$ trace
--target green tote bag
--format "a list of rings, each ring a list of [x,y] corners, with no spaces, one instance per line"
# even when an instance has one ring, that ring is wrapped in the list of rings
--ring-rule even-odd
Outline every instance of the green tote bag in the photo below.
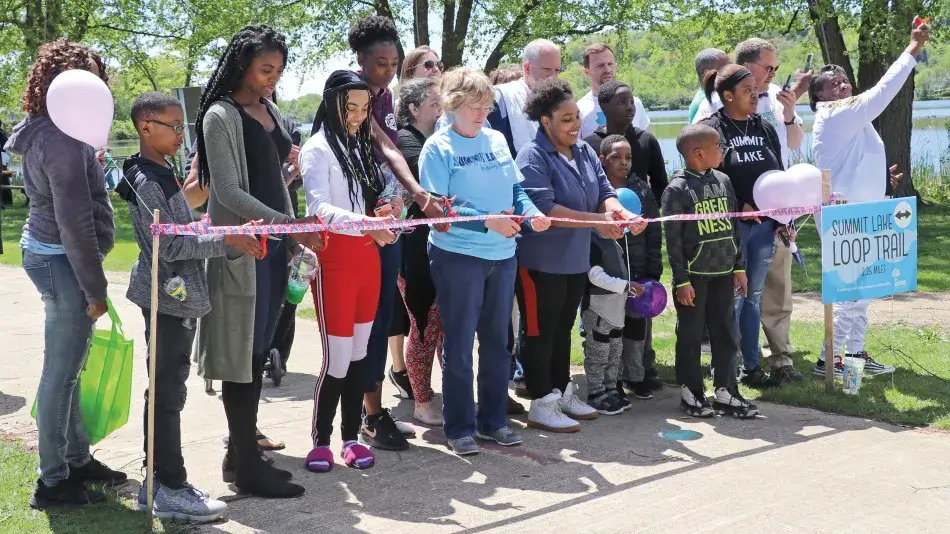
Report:
[[[107,299],[108,313],[112,325],[110,330],[98,329],[93,333],[88,355],[83,369],[80,374],[80,382],[78,390],[80,397],[80,408],[84,424],[91,444],[95,444],[126,424],[129,418],[132,380],[132,364],[134,356],[133,340],[125,337],[120,319],[111,302]],[[31,414],[36,418],[36,401]]]

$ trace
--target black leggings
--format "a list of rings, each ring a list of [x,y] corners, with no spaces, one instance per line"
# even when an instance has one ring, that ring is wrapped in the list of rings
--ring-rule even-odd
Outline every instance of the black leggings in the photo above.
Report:
[[[541,399],[556,389],[563,392],[570,380],[571,337],[579,306],[587,284],[587,273],[573,274],[554,274],[520,268],[516,282],[516,294],[521,315],[520,326],[520,361],[524,370],[526,388],[532,399]]]

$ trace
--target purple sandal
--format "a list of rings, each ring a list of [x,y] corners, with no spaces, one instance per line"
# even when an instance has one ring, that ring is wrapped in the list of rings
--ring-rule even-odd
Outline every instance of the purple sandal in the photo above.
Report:
[[[355,441],[349,441],[344,444],[341,456],[343,457],[345,464],[349,467],[357,469],[367,469],[371,467],[375,464],[375,456],[371,450]]]
[[[316,446],[308,454],[305,460],[305,465],[308,470],[319,473],[328,472],[332,469],[334,462],[332,452],[328,446]]]

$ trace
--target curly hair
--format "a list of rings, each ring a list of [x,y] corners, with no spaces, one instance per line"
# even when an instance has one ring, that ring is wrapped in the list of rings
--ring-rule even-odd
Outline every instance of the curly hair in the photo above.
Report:
[[[541,118],[546,116],[550,117],[554,111],[564,102],[568,100],[573,100],[573,92],[571,86],[567,81],[557,78],[548,78],[538,83],[533,89],[527,100],[524,109],[525,114],[532,120],[540,122]]]
[[[629,143],[625,136],[617,134],[611,134],[604,138],[601,143],[599,155],[605,157],[611,153],[614,145],[618,143]]]
[[[206,113],[213,103],[239,89],[241,83],[254,58],[262,52],[273,51],[280,52],[286,64],[288,51],[284,35],[266,25],[248,25],[235,34],[220,58],[217,67],[210,77],[200,100],[195,121],[195,126],[199,160],[199,183],[206,188],[210,183],[205,146],[203,122]]]
[[[410,105],[420,108],[427,99],[432,88],[436,86],[438,82],[436,78],[415,78],[404,82],[400,87],[400,97],[396,114],[397,123],[401,128],[414,122],[412,114],[410,109]]]
[[[598,91],[597,98],[601,106],[606,105],[621,89],[625,88],[630,89],[627,84],[615,80],[611,80],[601,85]]]
[[[359,54],[365,54],[375,45],[382,42],[390,43],[399,43],[399,37],[398,31],[391,18],[375,15],[358,20],[350,29],[348,35],[348,42],[352,51]]]
[[[92,65],[96,66],[99,72],[99,78],[108,84],[108,77],[104,63],[100,55],[82,44],[70,43],[66,38],[43,44],[40,48],[38,55],[28,74],[27,85],[23,99],[23,111],[31,115],[43,115],[47,114],[46,103],[47,91],[53,79],[59,74],[67,70],[80,69],[91,71]]]

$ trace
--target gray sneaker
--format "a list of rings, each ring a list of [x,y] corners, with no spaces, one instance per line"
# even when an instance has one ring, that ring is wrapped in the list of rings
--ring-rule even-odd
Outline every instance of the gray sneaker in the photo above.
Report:
[[[219,519],[227,509],[227,504],[221,501],[213,499],[203,492],[187,483],[180,489],[172,489],[164,486],[156,481],[153,497],[153,510],[154,516],[163,519],[183,520],[195,523],[207,523]],[[144,485],[140,489],[138,499],[138,509],[144,512],[147,508],[147,500],[146,489]]]
[[[461,438],[448,440],[449,448],[454,451],[457,455],[462,456],[473,455],[479,453],[479,448],[473,437],[465,437]]]
[[[522,437],[513,431],[507,426],[506,426],[493,431],[484,433],[480,432],[476,432],[476,437],[480,439],[494,441],[503,446],[514,446],[522,443]]]

